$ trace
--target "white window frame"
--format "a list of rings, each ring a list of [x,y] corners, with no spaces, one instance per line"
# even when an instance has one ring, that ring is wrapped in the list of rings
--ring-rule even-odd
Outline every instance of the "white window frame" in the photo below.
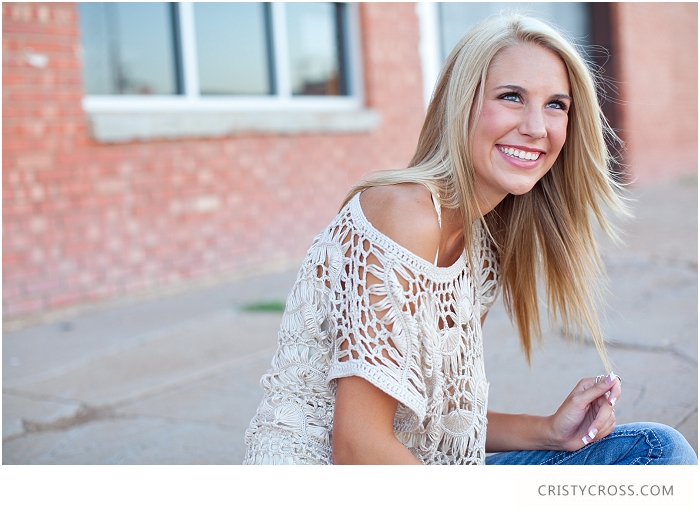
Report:
[[[271,95],[209,96],[200,94],[199,85],[193,2],[179,2],[178,10],[184,93],[173,95],[85,95],[82,105],[90,120],[93,135],[98,141],[112,142],[140,139],[220,135],[245,131],[283,133],[316,132],[363,132],[371,130],[378,124],[379,118],[377,113],[364,107],[363,85],[358,5],[351,3],[346,4],[347,55],[348,95],[338,96],[292,96],[286,40],[286,5],[282,2],[272,3],[271,7],[276,81],[276,93]]]
[[[442,62],[440,54],[439,33],[440,29],[439,24],[439,15],[438,11],[439,7],[436,2],[418,2],[415,7],[420,29],[419,52],[421,63],[424,107],[427,109],[433,93],[442,66]]]

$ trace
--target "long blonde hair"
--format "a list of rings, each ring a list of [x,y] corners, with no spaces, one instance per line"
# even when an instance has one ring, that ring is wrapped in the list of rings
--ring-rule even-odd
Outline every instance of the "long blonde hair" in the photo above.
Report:
[[[371,186],[404,183],[419,183],[427,187],[444,207],[461,210],[464,228],[464,244],[468,252],[473,240],[473,213],[480,213],[473,189],[474,171],[467,142],[482,107],[484,82],[492,60],[503,49],[525,43],[533,43],[553,51],[563,60],[568,73],[572,97],[566,143],[550,171],[526,195],[508,195],[497,207],[482,218],[498,251],[504,302],[509,315],[516,323],[525,355],[529,363],[533,337],[541,341],[537,283],[541,275],[544,282],[550,319],[559,320],[568,336],[575,330],[581,337],[584,327],[588,328],[605,365],[610,370],[596,309],[600,299],[603,268],[593,234],[592,217],[609,236],[615,238],[615,231],[603,210],[604,204],[618,214],[626,214],[620,187],[613,179],[613,162],[606,145],[606,137],[621,144],[607,123],[598,102],[594,75],[575,47],[554,29],[537,19],[516,14],[493,16],[474,27],[459,41],[446,60],[430,102],[414,156],[406,169],[374,172],[356,184],[346,197],[343,206],[357,193]]]

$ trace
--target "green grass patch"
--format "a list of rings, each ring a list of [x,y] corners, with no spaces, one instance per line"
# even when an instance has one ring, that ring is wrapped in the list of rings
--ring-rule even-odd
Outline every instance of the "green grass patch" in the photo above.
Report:
[[[242,306],[242,310],[250,312],[284,312],[285,308],[285,302],[277,300],[270,301],[262,301],[250,303]]]

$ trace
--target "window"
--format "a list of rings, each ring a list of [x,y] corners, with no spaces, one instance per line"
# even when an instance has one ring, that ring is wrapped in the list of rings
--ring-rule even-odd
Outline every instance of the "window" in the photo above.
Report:
[[[177,67],[173,29],[173,12],[170,4],[162,3],[81,3],[80,14],[85,62],[84,74],[86,91],[91,94],[111,95],[120,94],[178,94]]]
[[[343,31],[343,9],[338,5],[318,3],[289,3],[287,7],[287,28],[291,87],[293,95],[344,95],[348,91],[344,79],[344,48],[342,35]]]
[[[270,15],[268,7],[261,3],[195,3],[194,8],[194,16],[200,95],[272,95],[274,76],[272,64],[272,49],[268,30]]]
[[[254,3],[250,2],[112,3],[78,3],[84,62],[84,107],[90,118],[93,134],[98,140],[111,141],[158,137],[203,136],[241,131],[297,132],[302,131],[367,131],[378,123],[377,114],[363,108],[359,59],[359,41],[356,5],[341,3]]]
[[[524,14],[530,14],[553,24],[582,44],[588,43],[589,27],[588,7],[586,3],[570,2],[519,2],[515,5],[507,2],[477,2],[469,3],[455,2],[455,3],[439,3],[440,42],[442,62],[446,59],[449,53],[471,26],[493,15],[508,9],[516,9]]]
[[[421,57],[423,70],[424,102],[428,103],[443,63],[455,45],[473,25],[492,15],[511,9],[527,14],[533,15],[554,24],[582,45],[598,43],[590,38],[591,31],[590,4],[577,2],[520,2],[516,3],[500,2],[454,2],[432,3],[422,2],[417,5],[417,13],[421,21]]]

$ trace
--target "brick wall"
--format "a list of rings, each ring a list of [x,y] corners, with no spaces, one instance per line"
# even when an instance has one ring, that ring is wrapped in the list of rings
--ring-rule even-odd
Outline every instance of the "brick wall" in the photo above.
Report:
[[[221,138],[166,140],[121,144],[99,144],[90,138],[81,104],[83,95],[77,10],[73,3],[3,3],[3,317],[7,319],[141,293],[156,293],[199,280],[222,278],[244,271],[260,271],[300,261],[315,234],[332,218],[349,187],[362,175],[373,170],[405,166],[412,154],[423,117],[418,39],[419,32],[413,4],[361,3],[360,12],[367,104],[382,115],[379,128],[367,134],[278,136],[242,135]],[[37,55],[49,57],[45,67],[41,63]]]
[[[616,35],[619,68],[618,75],[621,104],[619,104],[621,135],[627,144],[626,160],[632,175],[640,185],[689,174],[697,174],[698,148],[698,3],[614,3]]]

